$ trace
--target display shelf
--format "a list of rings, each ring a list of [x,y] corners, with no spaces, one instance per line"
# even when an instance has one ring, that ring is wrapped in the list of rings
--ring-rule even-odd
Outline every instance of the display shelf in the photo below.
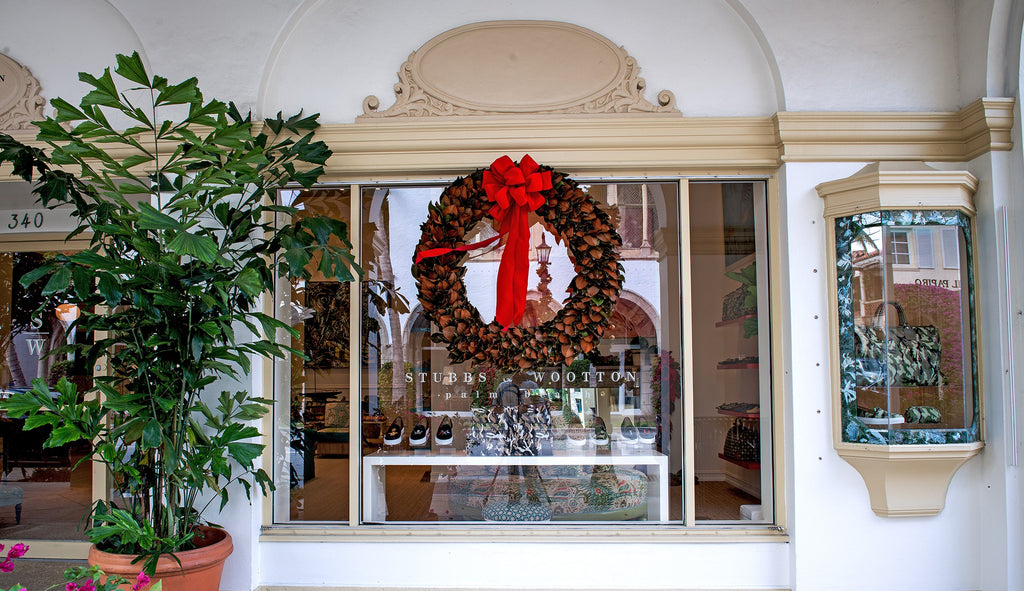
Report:
[[[734,318],[729,320],[725,320],[719,321],[715,323],[715,327],[722,327],[734,325],[742,325],[747,319],[752,318],[756,316],[755,314],[749,314]]]
[[[717,369],[722,370],[750,369],[755,369],[759,368],[759,362],[733,363],[721,363],[721,362],[717,364]]]
[[[728,416],[744,418],[749,419],[760,419],[760,413],[752,413],[720,409],[716,409],[718,413],[724,415]]]
[[[669,477],[668,456],[649,447],[627,446],[612,446],[611,450],[600,453],[587,453],[581,449],[555,448],[553,455],[533,456],[483,456],[467,455],[464,450],[448,447],[442,452],[435,452],[387,449],[363,456],[363,515],[366,522],[384,522],[387,515],[387,504],[386,467],[391,466],[579,466],[605,465],[631,467],[641,466],[657,473],[657,492],[651,495],[648,519],[654,521],[669,521]]]
[[[724,460],[729,462],[740,466],[747,469],[756,470],[760,469],[760,462],[747,461],[730,458],[726,456],[722,453],[718,453],[718,457]]]

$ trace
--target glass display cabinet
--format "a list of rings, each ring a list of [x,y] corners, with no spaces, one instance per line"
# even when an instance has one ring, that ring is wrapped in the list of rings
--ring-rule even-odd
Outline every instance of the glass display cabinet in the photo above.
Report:
[[[818,185],[817,191],[824,200],[828,235],[834,443],[839,454],[863,476],[870,495],[872,509],[881,516],[935,515],[943,509],[949,482],[958,468],[982,449],[973,234],[973,196],[978,181],[967,172],[938,171],[922,164],[885,163],[870,165],[850,177]]]

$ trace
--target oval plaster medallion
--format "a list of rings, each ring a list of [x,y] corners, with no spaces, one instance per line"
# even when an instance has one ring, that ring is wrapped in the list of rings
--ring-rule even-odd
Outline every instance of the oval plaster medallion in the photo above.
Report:
[[[40,94],[41,86],[27,68],[4,54],[0,54],[0,129],[12,130],[23,129],[30,129],[32,121],[42,119],[45,100]]]
[[[364,101],[364,116],[376,117],[524,113],[577,113],[676,112],[673,95],[666,90],[659,94],[660,106],[649,103],[642,96],[645,84],[637,75],[639,70],[635,60],[608,39],[590,30],[567,23],[548,21],[492,21],[457,27],[433,38],[412,54],[399,71],[399,83],[395,85],[396,103],[386,110],[378,112],[379,100],[372,95]]]

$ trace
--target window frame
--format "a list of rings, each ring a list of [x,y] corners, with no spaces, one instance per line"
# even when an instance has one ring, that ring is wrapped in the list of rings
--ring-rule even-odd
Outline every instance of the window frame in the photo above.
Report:
[[[89,247],[89,234],[84,234],[67,241],[65,232],[26,232],[24,233],[0,234],[0,253],[27,252],[80,251]],[[16,543],[29,542],[32,548],[32,558],[70,560],[83,560],[87,558],[92,543],[86,540],[27,539],[19,537],[6,539],[0,537],[0,544],[9,547]],[[91,502],[111,499],[107,466],[99,462],[91,462],[92,466]],[[94,375],[104,375],[106,368],[102,359],[93,369]]]
[[[764,173],[726,176],[657,175],[641,176],[613,173],[597,175],[579,174],[572,177],[583,185],[589,182],[637,183],[642,182],[677,183],[680,203],[678,243],[680,264],[681,334],[683,377],[682,416],[687,417],[682,427],[683,523],[653,523],[627,528],[591,524],[535,527],[467,524],[439,527],[429,522],[421,524],[362,524],[362,497],[367,493],[362,482],[362,455],[350,453],[350,459],[358,455],[359,461],[349,461],[350,483],[348,521],[327,522],[275,521],[275,495],[265,496],[263,538],[270,540],[331,540],[350,536],[386,540],[398,535],[408,535],[418,539],[456,539],[461,536],[564,540],[597,538],[678,541],[682,539],[701,539],[708,535],[739,541],[785,541],[789,538],[783,526],[786,522],[784,484],[784,443],[782,439],[782,381],[779,369],[782,358],[781,280],[769,276],[764,296],[769,311],[764,322],[771,329],[765,337],[771,360],[768,370],[769,396],[771,401],[770,436],[772,447],[765,460],[770,463],[767,486],[762,478],[762,503],[771,503],[774,520],[770,523],[745,524],[740,522],[697,522],[695,518],[695,477],[693,401],[691,310],[692,293],[690,263],[689,189],[690,182],[744,182],[763,183],[765,208],[763,255],[767,268],[779,272],[778,184],[775,177]],[[368,176],[362,181],[321,184],[322,189],[348,187],[352,196],[350,213],[349,234],[357,261],[362,259],[362,191],[366,186],[445,185],[452,181],[448,175],[437,174],[397,180]],[[361,281],[351,282],[350,335],[361,335],[359,301]],[[265,418],[265,433],[276,433],[268,448],[288,449],[273,416]],[[273,362],[264,367],[264,385],[275,400]],[[361,432],[361,413],[349,412],[349,433]],[[350,392],[360,392],[361,370],[350,372]],[[268,302],[265,308],[271,312],[276,304]]]

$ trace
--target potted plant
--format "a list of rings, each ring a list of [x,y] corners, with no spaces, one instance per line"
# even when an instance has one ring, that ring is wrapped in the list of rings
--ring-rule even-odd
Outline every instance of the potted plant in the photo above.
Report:
[[[39,378],[28,393],[12,395],[2,406],[10,416],[26,416],[26,428],[50,428],[47,447],[82,440],[91,443],[91,458],[108,466],[116,493],[92,506],[87,534],[94,545],[90,556],[126,555],[127,575],[134,575],[142,563],[148,573],[164,577],[164,591],[179,588],[156,568],[161,556],[175,580],[198,547],[219,539],[222,559],[231,551],[226,531],[207,528],[202,511],[213,502],[228,503],[228,484],[239,483],[248,497],[254,483],[265,492],[274,485],[256,461],[263,449],[254,422],[266,413],[271,401],[257,398],[230,382],[249,373],[253,356],[303,355],[278,343],[275,332],[295,330],[262,311],[261,297],[272,292],[278,276],[305,278],[312,260],[324,276],[348,282],[356,271],[343,222],[322,217],[301,217],[295,209],[274,203],[276,189],[292,184],[311,187],[331,153],[324,143],[313,141],[317,116],[272,117],[258,125],[230,104],[203,98],[195,78],[176,84],[148,74],[138,54],[117,56],[116,74],[130,85],[122,90],[108,67],[101,76],[79,75],[92,88],[77,107],[62,99],[53,99],[54,115],[38,123],[38,140],[50,146],[49,153],[0,134],[0,162],[10,162],[21,179],[33,181],[41,206],[70,208],[79,225],[71,235],[90,236],[88,248],[63,254],[21,278],[23,285],[43,281],[42,294],[52,302],[77,305],[80,315],[71,329],[89,336],[55,351],[108,368],[85,393],[63,378],[53,391]],[[291,223],[276,228],[273,215],[291,216]],[[218,589],[219,569],[209,589]],[[205,589],[190,582],[181,588]],[[122,572],[107,564],[106,573]]]

